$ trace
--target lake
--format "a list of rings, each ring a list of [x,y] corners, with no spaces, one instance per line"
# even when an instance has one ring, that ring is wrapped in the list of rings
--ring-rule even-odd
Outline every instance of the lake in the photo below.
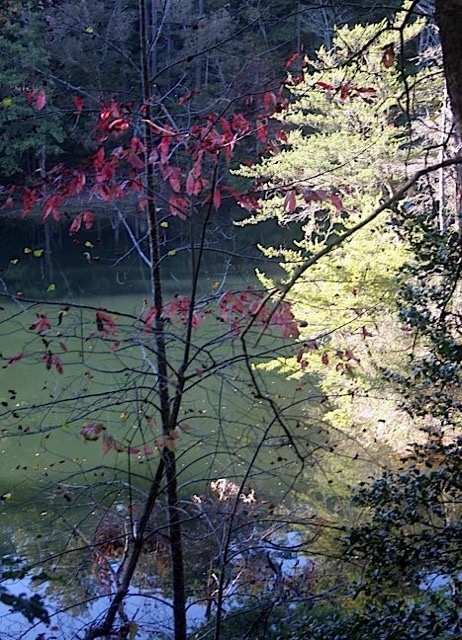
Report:
[[[1,279],[4,292],[18,297],[14,300],[6,296],[0,302],[0,349],[3,359],[0,381],[2,431],[0,476],[3,576],[26,561],[29,568],[24,578],[6,580],[9,591],[30,592],[32,578],[52,612],[68,608],[72,615],[51,618],[72,637],[78,637],[78,627],[105,607],[104,589],[95,575],[90,552],[95,528],[127,518],[127,509],[138,509],[157,465],[159,441],[156,378],[152,339],[139,320],[148,307],[149,271],[123,230],[108,218],[83,237],[69,237],[65,224],[47,228],[34,222],[3,221]],[[263,371],[257,367],[294,348],[275,331],[258,342],[249,338],[253,366],[248,369],[241,344],[227,325],[217,320],[217,307],[209,314],[206,300],[217,299],[223,291],[258,287],[254,267],[278,274],[277,265],[262,260],[254,245],[262,238],[245,230],[239,239],[229,219],[210,229],[204,265],[198,285],[200,323],[194,334],[188,381],[174,445],[177,451],[180,492],[189,510],[195,496],[209,496],[211,483],[224,476],[253,490],[265,515],[271,503],[289,509],[296,488],[306,493],[310,489],[323,501],[309,455],[326,441],[321,421],[323,399],[314,380],[290,381],[273,370]],[[166,232],[164,249],[165,301],[188,293],[191,288],[190,234],[195,232],[174,225]],[[172,372],[181,360],[184,344],[184,327],[175,318],[168,329],[167,342]],[[12,637],[35,638],[41,629],[10,613],[0,604],[8,624],[20,625],[11,630]],[[96,309],[103,309],[118,327],[101,340],[95,321]],[[157,602],[164,586],[161,567],[156,565],[157,579],[138,587]],[[85,440],[80,429],[102,424],[98,441]],[[52,326],[42,336],[30,328],[45,314]],[[200,581],[201,568],[194,566],[191,570]],[[256,394],[251,376],[257,381],[260,390]],[[139,609],[141,596],[131,599]],[[192,602],[201,589],[191,591]],[[279,407],[276,417],[271,402]],[[168,606],[168,591],[163,597]]]

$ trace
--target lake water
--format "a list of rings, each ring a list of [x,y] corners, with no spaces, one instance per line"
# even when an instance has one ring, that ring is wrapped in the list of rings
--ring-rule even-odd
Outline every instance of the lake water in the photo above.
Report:
[[[136,325],[149,291],[149,272],[125,234],[109,220],[81,238],[70,238],[62,226],[45,231],[42,225],[3,223],[3,249],[0,284],[5,292],[19,296],[16,301],[5,297],[0,302],[0,349],[3,359],[0,382],[2,436],[0,446],[0,525],[3,531],[1,549],[4,559],[25,558],[31,567],[25,578],[6,582],[10,591],[29,592],[31,576],[43,574],[40,589],[51,612],[68,608],[76,623],[53,617],[60,630],[66,625],[68,637],[78,637],[78,626],[106,606],[90,564],[88,549],[95,527],[108,517],[141,503],[157,464],[159,443],[156,375],[152,355],[152,339]],[[307,492],[311,476],[299,465],[298,456],[308,457],[325,436],[320,428],[320,395],[313,381],[293,382],[276,373],[251,369],[259,385],[258,395],[252,386],[240,343],[214,313],[205,314],[194,333],[192,373],[180,414],[177,448],[180,492],[186,501],[208,492],[211,481],[224,476],[248,484],[265,503],[285,504],[296,486]],[[254,273],[255,265],[277,272],[277,266],[259,262],[255,236],[245,231],[240,241],[229,223],[212,228],[198,290],[203,301],[225,290],[258,286]],[[191,290],[191,266],[188,233],[180,227],[166,232],[163,268],[166,301]],[[253,361],[261,365],[290,348],[283,338],[272,334],[251,347]],[[0,613],[15,626],[5,637],[34,639],[41,630],[0,606]],[[173,321],[167,341],[172,368],[180,361],[185,329]],[[95,310],[102,307],[117,322],[117,334],[101,341],[95,323]],[[91,424],[101,424],[116,446],[107,446],[111,440],[85,441],[80,429]],[[53,325],[43,337],[29,327],[44,313]],[[290,443],[267,398],[277,403],[282,421],[294,436]],[[155,602],[162,579],[149,585],[150,599]],[[140,602],[133,596],[132,605],[139,610]],[[45,301],[37,304],[27,301],[33,298]],[[50,355],[43,360],[44,346]],[[207,373],[213,362],[213,376]],[[113,349],[116,338],[121,344]]]

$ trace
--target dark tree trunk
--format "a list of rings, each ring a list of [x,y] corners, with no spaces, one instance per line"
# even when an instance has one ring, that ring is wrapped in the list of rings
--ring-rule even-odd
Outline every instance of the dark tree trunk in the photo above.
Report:
[[[450,101],[458,136],[462,138],[462,0],[435,0],[436,14],[436,20],[439,30],[443,53],[443,62]]]
[[[460,155],[462,151],[462,0],[435,0],[435,16],[439,30],[442,47],[444,72],[446,79],[448,94],[453,115],[457,144],[457,151]],[[457,223],[459,234],[462,238],[462,165],[458,164],[457,169],[456,197],[457,201]]]

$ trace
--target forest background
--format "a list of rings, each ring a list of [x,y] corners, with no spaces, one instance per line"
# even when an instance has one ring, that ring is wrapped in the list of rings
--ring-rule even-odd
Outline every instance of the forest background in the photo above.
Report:
[[[461,632],[460,499],[460,274],[461,270],[458,155],[461,114],[457,37],[462,11],[457,2],[437,2],[437,27],[431,2],[371,7],[368,3],[208,2],[12,2],[2,4],[0,44],[2,220],[2,409],[4,546],[1,593],[9,637],[124,638],[198,637],[373,638],[454,638]]]

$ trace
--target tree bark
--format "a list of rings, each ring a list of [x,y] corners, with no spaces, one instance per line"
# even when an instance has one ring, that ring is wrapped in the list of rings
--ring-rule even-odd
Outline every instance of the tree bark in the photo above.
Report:
[[[462,149],[462,0],[435,0],[435,16],[439,31],[443,55],[443,66],[446,79],[448,95],[453,115],[456,138],[457,153],[461,155]],[[456,223],[459,235],[462,238],[462,165],[457,165],[456,194]]]
[[[435,15],[440,34],[443,54],[443,63],[446,79],[449,97],[454,118],[455,128],[460,139],[462,136],[462,0],[435,0],[435,6],[436,10]]]

